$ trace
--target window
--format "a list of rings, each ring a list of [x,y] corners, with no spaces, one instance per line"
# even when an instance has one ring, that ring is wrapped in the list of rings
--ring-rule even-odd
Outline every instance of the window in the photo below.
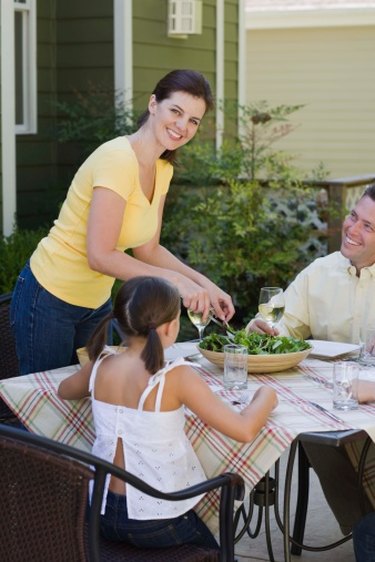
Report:
[[[28,134],[37,132],[37,86],[36,73],[37,69],[36,62],[36,0],[14,0],[14,28],[15,62],[15,100],[16,122],[16,134]]]

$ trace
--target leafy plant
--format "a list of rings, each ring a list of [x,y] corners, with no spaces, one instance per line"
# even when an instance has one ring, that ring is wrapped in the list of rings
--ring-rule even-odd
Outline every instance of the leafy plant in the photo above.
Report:
[[[46,235],[48,229],[43,227],[36,230],[15,230],[13,234],[8,237],[0,238],[0,253],[1,257],[0,264],[0,293],[6,293],[12,291],[18,276],[22,268],[33,252],[42,237]]]
[[[137,113],[129,105],[123,104],[121,95],[109,90],[104,86],[89,83],[87,92],[74,91],[73,100],[56,102],[60,112],[58,132],[58,141],[63,142],[69,142],[73,141],[85,143],[85,149],[87,153],[92,151],[96,146],[116,136],[132,133],[136,129]]]
[[[193,179],[195,184],[209,186],[200,188],[188,187],[175,187],[177,195],[171,193],[167,202],[165,225],[163,232],[164,243],[191,265],[205,274],[231,294],[238,310],[236,320],[240,325],[246,316],[251,316],[255,311],[260,285],[286,286],[303,267],[315,257],[313,249],[309,252],[307,242],[311,235],[311,229],[303,223],[307,207],[316,208],[314,192],[305,182],[302,172],[294,166],[292,156],[276,149],[273,145],[282,137],[292,132],[294,127],[288,121],[288,116],[303,106],[280,106],[270,109],[265,101],[242,109],[242,134],[237,138],[227,140],[216,155],[210,143],[195,143],[183,149],[177,180]],[[313,175],[322,177],[325,171],[320,164]],[[280,212],[281,202],[284,210]]]
[[[295,126],[290,123],[290,116],[300,109],[302,105],[280,105],[272,108],[265,100],[243,107],[234,106],[225,108],[226,119],[236,123],[239,114],[241,134],[226,136],[220,150],[214,151],[214,130],[209,130],[209,118],[204,120],[204,127],[192,142],[182,148],[179,155],[172,186],[167,199],[161,241],[178,256],[206,275],[232,295],[237,308],[236,321],[239,326],[255,312],[259,289],[263,285],[276,285],[285,287],[302,268],[315,257],[314,248],[307,249],[311,231],[303,222],[307,205],[314,207],[315,198],[311,189],[305,186],[304,175],[293,163],[293,156],[277,148],[277,142],[285,136],[293,132]],[[133,130],[134,116],[125,109],[113,110],[113,94],[103,88],[91,86],[89,95],[76,92],[74,102],[59,104],[64,118],[60,130],[60,140],[84,141],[87,149],[118,134],[125,134]],[[311,176],[322,180],[325,171],[320,163]],[[237,126],[230,126],[227,130],[236,130]],[[280,202],[284,210],[280,212]]]

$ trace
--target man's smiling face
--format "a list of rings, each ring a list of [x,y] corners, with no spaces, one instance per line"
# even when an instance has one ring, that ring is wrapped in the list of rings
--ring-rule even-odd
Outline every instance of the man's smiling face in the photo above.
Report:
[[[342,236],[341,253],[349,259],[359,272],[361,268],[373,265],[375,262],[375,201],[368,196],[363,196],[344,221],[342,231]]]

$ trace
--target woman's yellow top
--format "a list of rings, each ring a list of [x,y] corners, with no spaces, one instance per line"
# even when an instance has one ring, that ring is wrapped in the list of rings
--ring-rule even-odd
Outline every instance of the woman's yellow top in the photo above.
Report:
[[[126,202],[122,227],[116,249],[122,251],[142,245],[153,237],[158,227],[158,211],[161,196],[167,193],[173,172],[173,166],[165,160],[158,159],[156,166],[155,186],[153,198],[150,203],[142,191],[139,179],[139,168],[136,156],[127,138],[122,136],[101,145],[91,154],[78,170],[74,177],[58,217],[48,235],[41,240],[30,260],[31,269],[37,280],[44,288],[55,296],[70,304],[96,309],[108,299],[115,279],[90,269],[87,258],[86,240],[88,216],[94,187],[101,186],[112,190],[121,196]]]

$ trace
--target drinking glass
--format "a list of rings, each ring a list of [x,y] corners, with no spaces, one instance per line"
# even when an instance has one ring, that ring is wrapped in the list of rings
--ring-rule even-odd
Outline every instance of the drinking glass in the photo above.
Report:
[[[247,367],[248,359],[248,354],[246,346],[231,344],[226,344],[224,347],[224,374],[223,381],[225,389],[236,390],[243,390],[247,388],[247,377],[248,371]]]
[[[340,410],[350,410],[358,408],[357,387],[358,383],[359,367],[358,363],[351,361],[336,361],[333,366],[333,408]]]
[[[258,308],[261,318],[272,328],[274,328],[276,324],[282,317],[284,313],[285,303],[283,289],[278,287],[262,287],[260,290]]]
[[[375,366],[375,326],[366,326],[360,329],[360,345],[361,347],[359,359],[360,364],[371,367]]]
[[[205,328],[209,323],[211,319],[209,314],[205,321],[203,321],[203,313],[201,312],[195,312],[189,309],[187,311],[188,316],[190,320],[197,329],[199,334],[199,338],[200,342],[203,338],[203,334]]]

